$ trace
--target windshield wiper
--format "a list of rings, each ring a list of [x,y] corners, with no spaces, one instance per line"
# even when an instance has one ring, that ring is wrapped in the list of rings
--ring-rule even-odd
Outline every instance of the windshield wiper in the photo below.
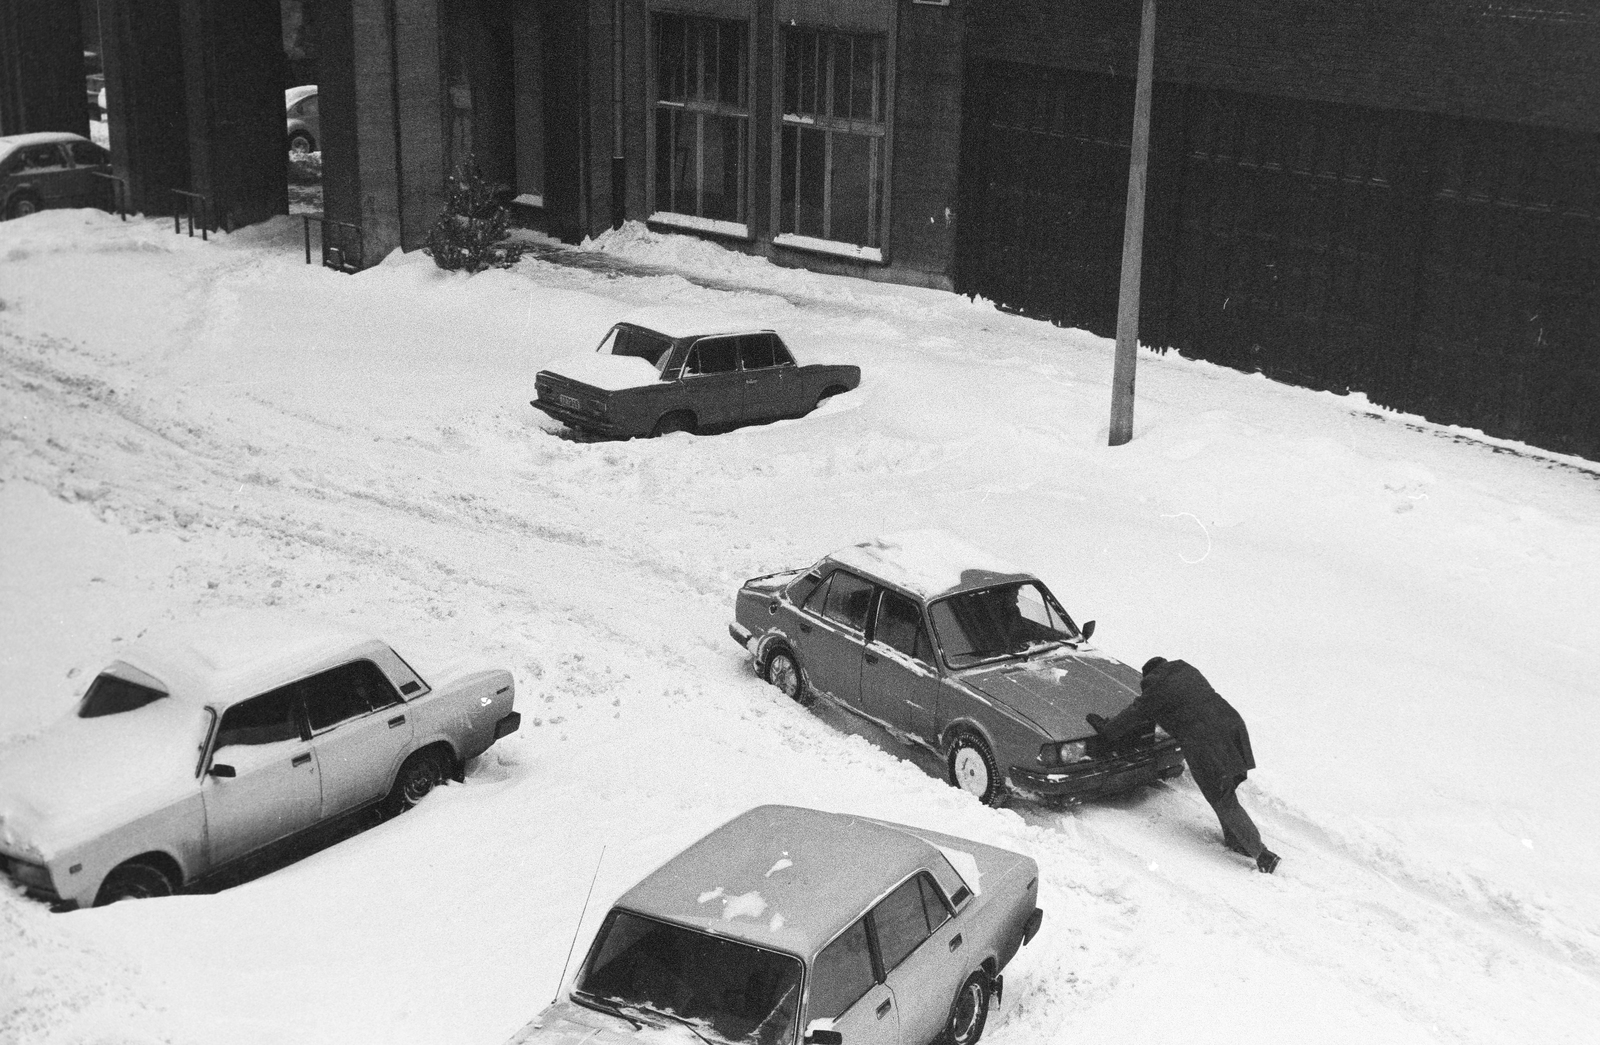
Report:
[[[647,1029],[650,1025],[625,1011],[621,1005],[575,989],[570,995],[573,999],[586,1006],[623,1019],[639,1030]]]
[[[681,1024],[706,1045],[715,1045],[712,1040],[703,1034],[686,1017],[645,1006],[641,1008],[650,1013],[664,1016]]]

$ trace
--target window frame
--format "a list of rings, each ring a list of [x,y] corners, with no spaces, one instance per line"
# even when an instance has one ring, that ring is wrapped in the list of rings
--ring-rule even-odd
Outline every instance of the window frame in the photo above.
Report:
[[[753,157],[757,146],[756,102],[757,94],[757,17],[755,4],[747,4],[737,13],[719,5],[653,1],[646,7],[644,48],[645,72],[643,83],[645,120],[644,181],[646,221],[688,231],[747,241],[754,240],[755,185]],[[740,222],[663,209],[657,197],[656,180],[657,148],[657,114],[664,109],[715,117],[735,117],[744,119],[745,150],[737,198],[745,220]],[[662,102],[659,80],[658,55],[659,39],[658,18],[662,16],[744,23],[744,81],[745,103],[742,111],[724,108],[721,103]],[[703,154],[697,161],[703,170]]]
[[[780,14],[772,24],[770,172],[770,201],[771,243],[788,249],[880,264],[890,264],[893,203],[893,166],[896,95],[896,56],[898,32],[898,5],[889,5],[886,21],[880,26],[852,25],[828,25],[807,19],[786,23]],[[857,133],[844,126],[823,126],[813,121],[787,121],[783,112],[785,87],[784,30],[790,28],[854,35],[881,35],[883,42],[883,105],[879,191],[878,242],[875,247],[783,231],[783,139],[786,126],[808,127],[829,132]],[[862,123],[828,117],[827,124]],[[825,168],[825,185],[829,176]]]
[[[880,982],[886,982],[888,976],[926,944],[956,916],[949,901],[928,869],[920,867],[878,898],[868,909],[866,914],[873,946],[875,962],[880,973]],[[912,883],[917,884],[918,902],[926,920],[926,903],[923,892],[924,888],[931,889],[933,894],[940,902],[946,917],[936,926],[930,927],[919,941],[898,958],[893,965],[889,964],[883,952],[883,943],[879,936],[877,912],[890,898]]]

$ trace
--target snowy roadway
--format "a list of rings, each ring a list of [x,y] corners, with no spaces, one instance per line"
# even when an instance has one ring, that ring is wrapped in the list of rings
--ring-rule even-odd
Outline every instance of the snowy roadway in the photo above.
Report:
[[[1106,449],[1110,345],[949,295],[782,270],[699,241],[625,229],[595,245],[623,271],[524,261],[516,271],[451,277],[420,256],[397,257],[356,278],[303,265],[289,221],[201,243],[162,224],[68,210],[0,225],[0,753],[69,708],[98,667],[148,626],[265,604],[372,627],[428,667],[458,657],[514,670],[524,727],[413,812],[234,889],[54,916],[0,887],[0,1043],[447,1043],[497,1045],[552,998],[590,876],[601,863],[579,953],[611,899],[683,845],[749,805],[776,800],[902,820],[1029,852],[1042,866],[1043,931],[1013,963],[990,1043],[1591,1043],[1600,1024],[1600,808],[1589,753],[1600,726],[1600,479],[1593,464],[1521,448],[1517,454],[1344,397],[1295,389],[1171,356],[1142,355],[1135,443]],[[1156,653],[1193,661],[1248,719],[1261,767],[1241,793],[1284,865],[1265,877],[1219,846],[1215,822],[1189,780],[1069,811],[984,808],[935,779],[940,767],[830,709],[803,710],[758,681],[725,630],[738,582],[884,531],[940,526],[1039,572],[1105,650],[1135,664]],[[808,418],[706,438],[576,443],[526,404],[542,363],[595,342],[620,312],[658,302],[722,307],[774,324],[806,359],[859,362],[864,383]]]

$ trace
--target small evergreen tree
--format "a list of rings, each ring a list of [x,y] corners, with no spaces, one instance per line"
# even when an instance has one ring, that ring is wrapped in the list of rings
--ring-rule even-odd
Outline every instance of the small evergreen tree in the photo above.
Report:
[[[440,215],[430,230],[427,249],[439,267],[448,270],[464,270],[475,273],[490,267],[508,267],[516,263],[523,251],[519,246],[505,242],[509,220],[508,211],[502,200],[499,186],[486,181],[474,160],[470,156],[466,162],[457,165],[444,182],[445,202]]]

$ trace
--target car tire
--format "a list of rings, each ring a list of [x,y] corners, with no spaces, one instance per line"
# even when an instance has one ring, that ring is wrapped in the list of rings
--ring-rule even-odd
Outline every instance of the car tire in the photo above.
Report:
[[[953,1000],[943,1033],[938,1040],[939,1045],[975,1045],[980,1039],[985,1028],[991,993],[991,984],[988,976],[978,970],[967,978]]]
[[[449,772],[446,760],[437,749],[429,748],[415,753],[408,758],[397,773],[391,790],[383,802],[382,811],[385,818],[397,816],[413,807],[434,788],[443,784]]]
[[[95,907],[107,905],[123,900],[172,896],[176,890],[174,883],[164,871],[150,863],[134,860],[118,866],[104,880],[95,901]]]
[[[830,399],[847,391],[848,390],[840,386],[830,386],[819,395],[813,409],[819,408]]]
[[[292,154],[306,154],[315,151],[315,142],[305,132],[296,132],[288,139],[288,151]]]
[[[996,761],[987,744],[979,737],[970,733],[960,733],[952,740],[947,759],[949,781],[952,785],[973,795],[986,805],[997,805],[1004,793],[1003,783]]]
[[[22,193],[12,199],[7,207],[6,216],[13,219],[27,216],[36,213],[40,208],[38,199],[30,193]]]
[[[813,700],[801,669],[792,652],[786,647],[779,647],[767,657],[763,674],[764,679],[777,688],[785,696],[804,706],[809,706]]]
[[[653,437],[679,432],[687,432],[693,434],[696,428],[694,415],[687,411],[673,411],[661,417],[657,422],[652,432]]]

